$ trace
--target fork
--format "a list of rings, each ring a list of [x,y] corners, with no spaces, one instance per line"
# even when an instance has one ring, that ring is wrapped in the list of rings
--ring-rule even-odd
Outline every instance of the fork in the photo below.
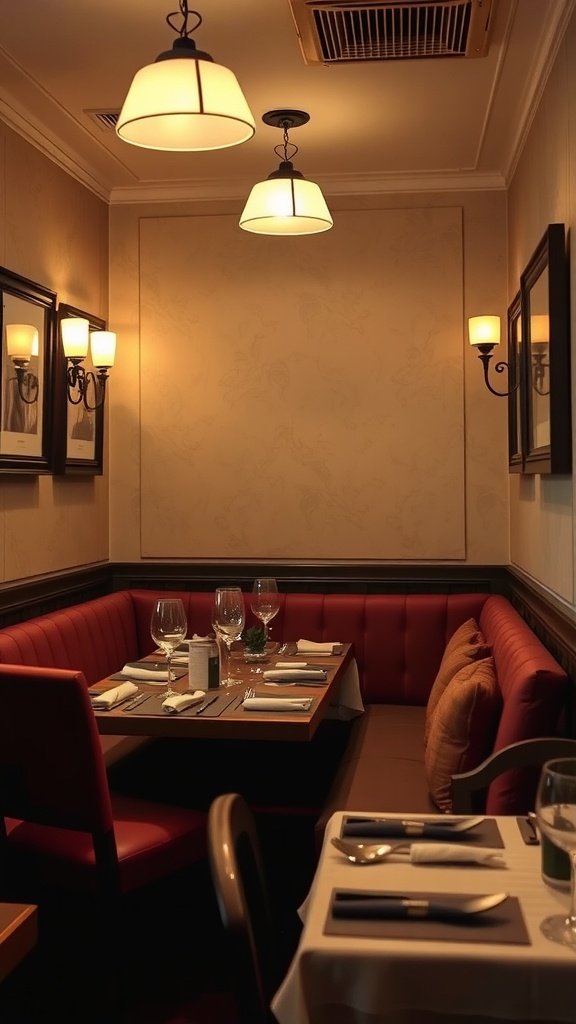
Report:
[[[244,693],[244,699],[248,699],[254,697],[255,697],[256,693],[254,688],[247,688]]]

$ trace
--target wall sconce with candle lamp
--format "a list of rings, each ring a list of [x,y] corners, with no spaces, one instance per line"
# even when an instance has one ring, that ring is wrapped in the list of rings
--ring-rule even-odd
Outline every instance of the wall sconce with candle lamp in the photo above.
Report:
[[[5,325],[7,355],[11,359],[15,369],[18,393],[21,400],[30,405],[38,402],[39,388],[39,379],[29,368],[31,357],[38,356],[39,350],[38,329],[32,325],[11,323]]]
[[[544,397],[550,394],[550,386],[546,379],[549,368],[549,346],[549,316],[545,314],[537,314],[530,317],[530,326],[532,374],[532,388]]]
[[[73,405],[83,404],[87,411],[93,411],[103,405],[105,399],[108,370],[114,365],[116,342],[115,332],[105,331],[90,331],[90,324],[88,318],[72,316],[61,319],[60,325],[63,348],[67,363],[67,400]],[[90,370],[86,370],[82,364],[88,353],[89,344],[91,352],[92,361],[97,370],[97,374]],[[92,393],[95,401],[89,401]]]
[[[495,315],[481,315],[469,319],[468,324],[470,344],[478,349],[478,356],[483,365],[485,385],[491,393],[499,397],[509,397],[519,386],[517,380],[508,391],[499,391],[493,388],[489,380],[489,368],[493,350],[500,342],[500,317]],[[501,359],[493,366],[496,372],[501,373],[505,370],[509,371],[509,363]]]

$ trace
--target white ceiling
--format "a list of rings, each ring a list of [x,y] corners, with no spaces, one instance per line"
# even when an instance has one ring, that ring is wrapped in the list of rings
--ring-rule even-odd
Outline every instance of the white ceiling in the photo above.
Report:
[[[210,153],[172,154],[148,151],[122,142],[112,129],[102,130],[86,111],[119,111],[134,73],[172,45],[175,36],[164,21],[167,14],[180,6],[176,0],[0,0],[0,117],[39,146],[100,195],[113,202],[178,198],[241,197],[279,164],[272,149],[282,141],[281,131],[261,123],[266,110],[288,107],[308,111],[311,122],[291,132],[290,140],[300,147],[294,166],[323,186],[326,195],[427,189],[505,188],[550,65],[576,0],[496,0],[487,57],[475,59],[447,58],[310,66],[304,63],[288,0],[197,0],[203,23],[192,35],[198,47],[235,71],[256,120],[256,137],[240,146]]]

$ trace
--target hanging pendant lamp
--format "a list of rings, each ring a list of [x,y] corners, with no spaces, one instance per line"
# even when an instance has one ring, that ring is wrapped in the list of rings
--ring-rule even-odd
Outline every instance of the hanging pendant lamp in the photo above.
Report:
[[[202,24],[202,16],[196,11],[189,11],[187,0],[180,0],[181,28],[177,28],[172,21],[178,12],[167,15],[166,20],[172,30],[179,34],[171,50],[160,53],[153,64],[148,65],[136,73],[119,115],[116,131],[121,139],[133,145],[155,150],[188,152],[214,150],[238,145],[250,139],[255,133],[255,122],[237,79],[231,70],[214,62],[210,54],[196,49],[195,42],[188,36]],[[197,18],[193,28],[187,28],[190,14]]]
[[[333,226],[333,221],[320,187],[315,183],[305,179],[302,173],[294,168],[292,160],[288,158],[288,149],[292,150],[290,155],[294,157],[298,151],[298,147],[289,142],[288,129],[306,124],[310,118],[306,112],[297,110],[273,110],[264,114],[262,119],[265,124],[283,129],[283,143],[275,147],[274,151],[281,161],[278,169],[270,173],[266,179],[254,185],[248,198],[239,222],[241,228],[250,232],[271,235],[299,235],[319,233],[327,230]]]

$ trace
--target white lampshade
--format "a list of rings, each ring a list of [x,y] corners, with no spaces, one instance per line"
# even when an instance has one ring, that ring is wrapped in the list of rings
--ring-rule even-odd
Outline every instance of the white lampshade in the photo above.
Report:
[[[38,355],[38,331],[34,326],[25,324],[7,324],[5,328],[6,336],[7,355],[13,359],[24,360],[29,361],[32,355]]]
[[[185,152],[215,150],[242,144],[255,134],[255,122],[240,86],[232,71],[208,59],[197,59],[190,54],[185,44],[192,44],[192,53],[198,53],[191,40],[179,41],[181,49],[167,59],[162,59],[139,70],[134,77],[117,122],[116,131],[120,138],[133,145],[156,150]]]
[[[84,359],[88,353],[89,335],[89,319],[80,317],[70,317],[61,319],[61,333],[64,351],[66,357]]]
[[[469,335],[469,341],[471,345],[475,346],[487,344],[488,345],[496,345],[500,343],[500,317],[492,315],[483,315],[470,318],[468,321]]]
[[[530,316],[530,339],[532,344],[546,345],[549,341],[549,316],[546,314],[538,314]]]
[[[100,368],[113,366],[115,361],[116,339],[116,333],[109,331],[95,331],[90,333],[90,344],[92,361],[95,367]]]
[[[301,235],[324,232],[333,226],[333,220],[321,190],[317,184],[302,177],[276,177],[272,176],[254,185],[248,198],[239,222],[241,228],[250,232],[271,235]]]

